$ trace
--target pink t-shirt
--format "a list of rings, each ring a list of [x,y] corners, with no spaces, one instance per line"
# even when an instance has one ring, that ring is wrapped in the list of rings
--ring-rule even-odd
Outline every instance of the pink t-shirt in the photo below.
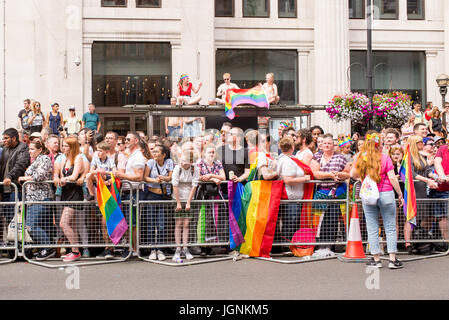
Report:
[[[379,183],[377,184],[379,192],[393,191],[393,187],[388,177],[387,173],[392,170],[394,170],[394,167],[391,159],[388,155],[382,154],[381,161],[381,166],[380,177],[381,179]]]

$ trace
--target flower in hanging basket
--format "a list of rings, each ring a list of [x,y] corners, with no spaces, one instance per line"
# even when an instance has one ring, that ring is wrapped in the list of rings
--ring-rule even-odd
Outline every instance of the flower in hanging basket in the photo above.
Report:
[[[371,118],[372,114],[372,110],[369,98],[362,94],[358,93],[350,93],[342,95],[335,95],[329,102],[326,111],[331,119],[337,122],[343,121],[348,119],[355,123],[365,123]]]
[[[376,118],[376,123],[383,127],[393,127],[400,128],[408,119],[412,111],[411,110],[412,101],[410,96],[401,92],[394,92],[388,93],[380,95],[381,94],[376,94],[373,98],[373,111]]]

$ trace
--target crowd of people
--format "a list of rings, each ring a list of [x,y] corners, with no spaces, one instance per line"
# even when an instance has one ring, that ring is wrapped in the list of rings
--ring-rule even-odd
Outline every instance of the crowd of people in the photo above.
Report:
[[[297,130],[288,122],[281,124],[276,141],[266,128],[245,131],[225,121],[219,130],[204,130],[204,126],[187,126],[202,118],[166,118],[166,135],[147,137],[144,132],[130,132],[124,137],[111,130],[104,135],[100,133],[101,123],[92,103],[82,120],[76,118],[74,107],[69,108],[70,116],[64,120],[57,103],[52,104],[52,110],[46,116],[42,113],[39,102],[26,99],[19,115],[20,129],[10,128],[3,132],[3,142],[0,150],[1,202],[12,202],[16,199],[30,201],[96,201],[97,174],[109,185],[111,176],[131,184],[122,186],[122,200],[129,200],[131,194],[141,200],[154,201],[175,200],[176,205],[170,213],[165,206],[150,205],[148,220],[144,228],[150,244],[162,244],[166,236],[168,214],[174,217],[174,239],[177,245],[173,257],[174,262],[183,257],[189,260],[195,258],[184,244],[193,242],[189,232],[191,221],[199,213],[192,209],[192,199],[228,199],[226,180],[245,183],[248,179],[269,180],[283,179],[288,200],[303,200],[305,184],[312,180],[325,180],[315,184],[314,199],[343,199],[348,196],[346,186],[369,175],[377,183],[380,196],[377,205],[363,204],[364,214],[370,250],[374,257],[370,265],[380,268],[379,217],[381,212],[390,258],[389,268],[402,268],[402,263],[397,260],[398,214],[395,198],[401,206],[403,202],[403,188],[398,177],[406,145],[410,146],[410,152],[417,199],[434,198],[443,199],[449,196],[449,149],[445,139],[449,103],[442,112],[429,103],[425,112],[417,102],[410,117],[401,128],[384,128],[380,132],[370,131],[364,136],[358,133],[351,135],[341,134],[336,137],[317,126]],[[88,243],[85,230],[80,230],[78,220],[84,221],[83,212],[68,203],[53,222],[60,230],[60,234],[72,248],[62,257],[64,261],[73,261],[90,256],[89,249],[75,246],[81,242]],[[444,239],[449,239],[447,220],[447,208],[440,201],[418,207],[417,225],[429,232],[439,232]],[[301,203],[289,202],[281,205],[275,239],[291,241],[301,222]],[[31,237],[44,246],[54,242],[42,221],[49,221],[48,215],[53,214],[40,205],[30,205],[26,213],[27,229]],[[319,242],[330,243],[336,242],[341,213],[340,204],[330,202],[321,208],[323,212],[320,225]],[[202,84],[195,88],[189,84],[187,74],[180,78],[177,103],[199,103],[191,100],[190,91],[198,92]],[[406,242],[405,248],[408,253],[413,253],[411,224],[406,221],[401,227]],[[56,255],[56,249],[42,248],[35,258],[42,261]],[[330,244],[316,247],[315,254],[322,256],[333,256],[333,248]],[[150,260],[166,260],[164,248],[154,248],[149,255]],[[98,258],[114,258],[114,248],[107,246]],[[105,243],[110,243],[104,218],[101,229]],[[223,103],[224,89],[220,85],[215,103]],[[27,184],[24,195],[21,186],[28,181],[41,182],[50,180],[54,183]],[[201,247],[201,255],[214,254],[210,247]],[[13,217],[11,212],[2,211],[5,221],[9,222]],[[250,178],[251,164],[256,164],[256,176]],[[229,74],[224,74],[225,87],[231,86]],[[278,102],[277,92],[273,92],[273,104]],[[278,249],[287,254],[289,248],[273,248],[273,252]],[[11,182],[18,186],[17,195],[11,186]],[[272,83],[272,74],[267,74],[267,82]],[[125,216],[129,222],[129,213],[125,210]]]

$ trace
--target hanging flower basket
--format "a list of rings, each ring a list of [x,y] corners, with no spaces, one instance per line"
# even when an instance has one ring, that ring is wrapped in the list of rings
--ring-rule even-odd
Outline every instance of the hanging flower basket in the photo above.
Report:
[[[326,108],[326,111],[331,119],[337,122],[340,122],[346,120],[351,120],[352,123],[357,124],[366,124],[372,116],[372,110],[370,102],[368,97],[362,94],[358,93],[351,93],[343,95],[337,95],[333,97],[329,104]]]
[[[373,97],[373,111],[376,118],[376,124],[382,127],[389,127],[400,128],[408,119],[412,112],[412,101],[410,96],[402,92],[394,91],[395,92],[388,93],[381,95],[378,94]]]

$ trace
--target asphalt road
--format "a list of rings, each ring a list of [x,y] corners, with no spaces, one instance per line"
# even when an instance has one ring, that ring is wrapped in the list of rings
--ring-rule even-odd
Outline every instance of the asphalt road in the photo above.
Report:
[[[395,299],[406,300],[417,299],[422,300],[449,299],[449,256],[424,260],[407,262],[402,270],[389,270],[386,265],[376,273],[359,263],[345,263],[336,259],[296,264],[282,264],[253,259],[233,260],[182,267],[169,267],[136,260],[115,264],[79,267],[79,290],[74,279],[74,272],[67,274],[65,269],[50,269],[23,262],[16,262],[12,264],[0,265],[0,300],[19,299],[44,300],[53,299],[89,299],[107,299],[134,300],[138,299],[161,300],[177,300],[181,299],[196,300],[306,300],[311,299],[326,300],[341,299],[384,300]]]

